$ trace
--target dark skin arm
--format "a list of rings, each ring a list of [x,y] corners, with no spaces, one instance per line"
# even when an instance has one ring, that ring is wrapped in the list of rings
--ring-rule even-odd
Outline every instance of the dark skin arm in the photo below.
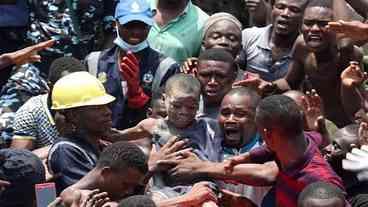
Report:
[[[272,185],[275,180],[278,173],[278,168],[275,162],[270,162],[263,164],[237,164],[246,162],[250,160],[248,153],[244,154],[246,155],[236,157],[230,161],[225,161],[221,163],[215,163],[213,162],[200,160],[196,155],[190,152],[185,152],[187,153],[183,153],[184,159],[178,160],[172,160],[160,161],[160,164],[164,164],[172,166],[171,170],[168,172],[173,176],[178,177],[208,177],[221,180],[230,180],[245,184],[257,186],[265,186]]]

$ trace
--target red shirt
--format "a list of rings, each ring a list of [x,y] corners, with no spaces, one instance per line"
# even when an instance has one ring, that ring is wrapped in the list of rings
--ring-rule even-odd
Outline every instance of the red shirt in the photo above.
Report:
[[[285,169],[279,168],[280,170],[275,184],[276,192],[276,206],[283,207],[297,207],[297,201],[299,193],[309,184],[319,181],[327,182],[334,184],[344,190],[341,178],[334,172],[326,160],[322,156],[318,148],[318,147],[322,140],[321,135],[314,132],[306,132],[305,135],[309,143],[304,157],[292,165]],[[269,158],[272,153],[267,147],[263,146],[250,152],[252,160],[259,161],[263,158]]]

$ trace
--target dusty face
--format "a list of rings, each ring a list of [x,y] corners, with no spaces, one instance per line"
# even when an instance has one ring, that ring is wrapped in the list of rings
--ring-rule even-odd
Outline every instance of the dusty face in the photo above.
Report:
[[[169,122],[173,124],[175,127],[180,129],[188,127],[194,120],[198,109],[199,101],[199,94],[189,94],[183,93],[177,90],[170,93],[173,93],[171,94],[167,94],[166,98],[165,99],[165,103]]]
[[[232,88],[232,84],[235,78],[235,73],[233,67],[230,63],[219,61],[205,60],[201,60],[203,61],[199,61],[197,77],[201,84],[202,90],[202,94],[207,103],[220,104],[225,94],[229,92]]]
[[[157,100],[154,104],[152,108],[152,112],[151,117],[154,118],[165,118],[167,115],[167,113],[164,101],[160,99],[161,100]]]
[[[222,48],[227,50],[228,51],[235,57],[237,56],[241,48],[241,30],[232,22],[225,20],[221,20],[212,25],[208,30],[204,38],[203,45],[205,49],[218,48]]]
[[[221,105],[220,112],[218,120],[221,128],[224,133],[224,141],[226,146],[231,147],[241,147],[246,144],[249,143],[256,133],[256,125],[254,120],[255,112],[255,106],[252,105],[251,97],[247,96],[242,96],[235,94],[225,96],[223,100]]]
[[[145,24],[144,22],[138,21],[132,21],[122,25],[121,25],[117,22],[120,37],[126,42],[132,45],[134,45],[138,44],[147,39],[148,34],[150,29],[149,25]]]
[[[303,205],[301,206],[304,207],[343,207],[345,206],[345,202],[340,199],[341,198],[336,197],[335,198],[325,199],[314,199],[310,198],[305,200]]]
[[[305,1],[303,0],[276,0],[271,13],[272,17],[272,23],[276,34],[281,35],[290,36],[297,34],[301,25],[302,21],[304,7]]]
[[[302,28],[303,37],[308,47],[314,51],[321,51],[329,47],[329,45],[335,41],[335,37],[334,33],[330,32],[326,27],[330,21],[333,21],[333,12],[331,9],[322,7],[308,7],[305,11]]]

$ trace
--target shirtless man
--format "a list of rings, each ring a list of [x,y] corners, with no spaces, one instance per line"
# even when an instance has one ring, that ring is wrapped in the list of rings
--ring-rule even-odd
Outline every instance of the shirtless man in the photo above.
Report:
[[[306,8],[302,28],[302,35],[297,39],[293,50],[292,59],[290,63],[288,72],[285,78],[280,79],[273,82],[267,82],[257,77],[252,77],[234,84],[237,85],[252,85],[257,87],[262,92],[275,92],[275,89],[279,89],[282,91],[301,88],[309,90],[314,88],[321,97],[323,102],[325,117],[334,122],[337,126],[342,127],[350,122],[348,117],[344,112],[340,98],[340,73],[348,66],[350,61],[361,61],[362,55],[358,49],[352,46],[343,50],[337,47],[337,42],[335,34],[329,31],[326,27],[329,21],[334,19],[331,1],[322,1],[312,0]]]

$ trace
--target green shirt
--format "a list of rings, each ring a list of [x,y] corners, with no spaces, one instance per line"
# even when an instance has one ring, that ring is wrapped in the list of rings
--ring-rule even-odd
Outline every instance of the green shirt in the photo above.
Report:
[[[190,57],[198,57],[200,50],[203,37],[202,31],[204,23],[208,19],[208,15],[199,8],[197,6],[193,5],[191,1],[189,1],[187,6],[181,15],[176,18],[172,20],[167,24],[165,26],[161,27],[155,23],[151,28],[148,38],[149,43],[151,47],[159,51],[165,55],[174,59],[180,64]],[[157,8],[157,0],[151,0],[151,8],[156,11]]]

